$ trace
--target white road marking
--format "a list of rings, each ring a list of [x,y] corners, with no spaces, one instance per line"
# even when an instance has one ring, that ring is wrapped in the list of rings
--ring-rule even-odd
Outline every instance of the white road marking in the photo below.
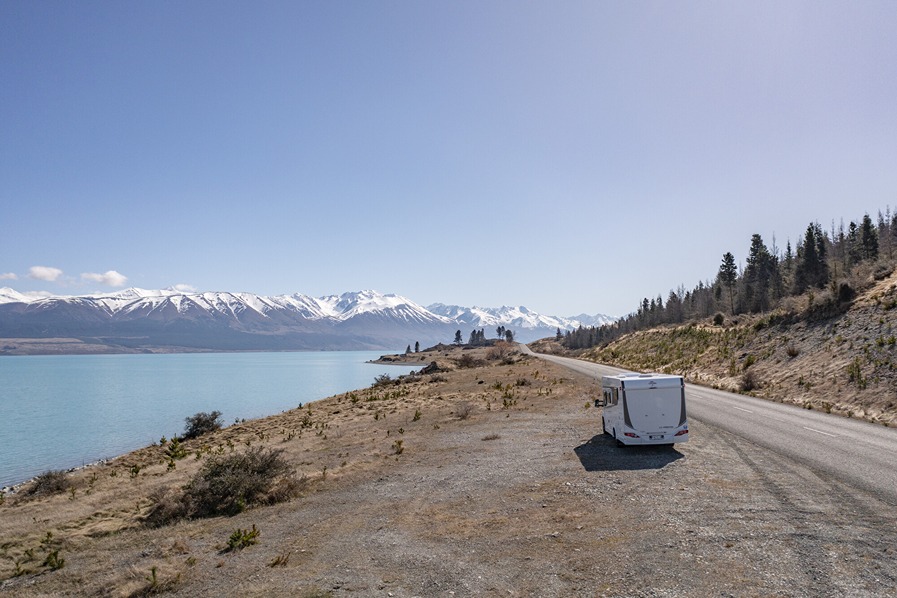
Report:
[[[826,436],[833,437],[838,437],[838,435],[825,432],[804,426],[801,427],[804,429],[821,434]]]
[[[748,413],[754,413],[753,411],[739,407],[735,406],[732,406],[732,408]]]

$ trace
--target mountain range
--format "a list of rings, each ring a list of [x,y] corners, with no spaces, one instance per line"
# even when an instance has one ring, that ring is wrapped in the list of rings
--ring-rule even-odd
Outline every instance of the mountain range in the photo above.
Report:
[[[615,319],[604,315],[564,317],[542,315],[521,307],[487,308],[434,304],[425,308],[404,297],[369,290],[315,298],[301,294],[271,296],[225,292],[186,293],[170,289],[148,290],[133,288],[114,293],[73,296],[30,296],[5,287],[0,290],[0,354],[29,352],[16,344],[16,339],[76,339],[87,345],[111,352],[149,351],[310,350],[394,350],[417,343],[424,347],[441,342],[450,343],[459,329],[465,341],[473,329],[485,329],[487,338],[493,338],[499,325],[513,332],[516,340],[528,342],[567,330],[611,322]],[[64,352],[78,352],[78,344],[70,344]]]

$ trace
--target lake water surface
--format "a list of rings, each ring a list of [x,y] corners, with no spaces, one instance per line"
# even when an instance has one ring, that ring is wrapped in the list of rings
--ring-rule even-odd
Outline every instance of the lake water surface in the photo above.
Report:
[[[0,487],[18,483],[50,469],[67,469],[124,453],[183,432],[186,417],[201,411],[221,411],[224,424],[232,424],[236,418],[255,418],[286,411],[304,403],[370,385],[379,374],[400,375],[416,368],[365,363],[386,352],[333,352],[106,355],[72,356],[7,356],[0,359]]]

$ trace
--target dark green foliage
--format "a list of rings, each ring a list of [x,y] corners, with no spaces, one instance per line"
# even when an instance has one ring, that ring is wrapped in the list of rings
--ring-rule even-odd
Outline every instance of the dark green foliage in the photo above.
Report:
[[[231,551],[242,550],[242,549],[257,543],[260,533],[254,523],[251,530],[236,529],[230,536],[228,540],[228,546],[227,551]]]
[[[186,425],[183,439],[191,439],[210,432],[217,430],[221,428],[221,424],[218,420],[222,414],[218,411],[212,411],[211,413],[199,412],[192,416],[185,418]]]
[[[178,438],[172,438],[166,450],[166,455],[172,460],[178,460],[186,457],[187,452],[185,448]]]
[[[781,279],[778,267],[778,258],[771,254],[759,234],[753,234],[743,280],[743,288],[742,299],[745,310],[755,313],[768,311],[772,302],[777,300],[781,295]]]
[[[818,223],[810,223],[805,233],[803,242],[798,245],[794,286],[793,290],[795,294],[801,294],[809,288],[823,288],[829,280],[829,270],[826,260],[826,239]]]
[[[725,287],[728,291],[730,303],[730,311],[734,316],[735,311],[734,304],[734,291],[737,280],[738,273],[733,254],[727,251],[723,256],[723,260],[718,273],[718,279],[721,286]]]
[[[144,518],[144,523],[151,527],[162,526],[183,518],[193,518],[219,516],[232,516],[256,504],[270,504],[287,500],[298,494],[303,480],[296,479],[280,451],[256,447],[243,452],[210,459],[182,490],[166,489],[152,495],[153,506]]]
[[[865,278],[869,274],[853,269],[856,264],[869,263],[875,280],[882,280],[894,271],[897,245],[897,213],[892,216],[889,209],[885,215],[879,214],[877,227],[867,214],[859,226],[852,221],[846,232],[843,223],[838,230],[833,224],[831,237],[825,233],[819,223],[810,222],[794,253],[789,240],[783,257],[775,247],[767,248],[759,234],[753,234],[744,271],[739,275],[734,256],[726,251],[713,285],[701,282],[689,292],[682,287],[670,292],[665,305],[660,295],[653,299],[643,298],[635,311],[611,324],[568,331],[559,340],[564,347],[575,351],[606,344],[626,334],[660,325],[693,322],[714,316],[714,312],[729,311],[734,316],[744,312],[761,313],[770,311],[783,306],[782,299],[821,289],[831,290],[813,297],[811,292],[806,301],[807,308],[799,314],[793,310],[795,303],[786,306],[791,312],[789,318],[803,318],[813,321],[826,319],[841,313],[861,289],[852,286],[856,271]],[[883,309],[892,309],[897,302],[882,303]],[[721,324],[718,318],[714,317],[714,323]]]
[[[478,330],[472,330],[469,338],[468,345],[477,346],[486,345],[487,343],[484,329]]]
[[[59,551],[58,549],[48,553],[42,565],[45,566],[52,570],[57,570],[62,568],[65,564],[65,560],[59,556]]]
[[[463,342],[461,330],[457,330],[455,334],[454,341],[452,342],[456,345],[461,345]]]
[[[282,451],[259,448],[252,448],[245,452],[211,459],[187,486],[185,496],[194,517],[206,517],[220,515],[234,515],[244,510],[253,503],[266,502],[265,496],[273,487],[278,478],[288,473],[290,468],[282,456]]]
[[[840,303],[846,303],[852,301],[856,294],[853,288],[849,284],[845,282],[840,284],[838,294],[838,299]]]
[[[877,259],[879,251],[878,235],[869,214],[865,214],[862,222],[860,235],[861,253],[863,259],[871,261]]]

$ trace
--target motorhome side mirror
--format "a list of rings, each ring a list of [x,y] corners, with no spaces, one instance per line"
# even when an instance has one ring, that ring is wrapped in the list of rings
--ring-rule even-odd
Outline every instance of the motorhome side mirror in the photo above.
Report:
[[[597,407],[604,407],[602,399],[595,399],[594,401],[594,405],[597,409]]]

